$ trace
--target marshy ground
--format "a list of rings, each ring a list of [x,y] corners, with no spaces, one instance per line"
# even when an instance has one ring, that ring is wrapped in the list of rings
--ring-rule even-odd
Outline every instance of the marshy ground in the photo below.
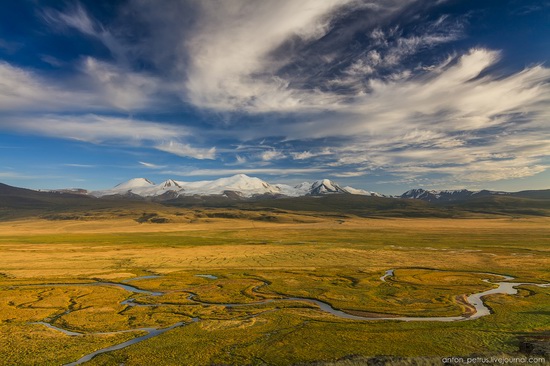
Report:
[[[517,295],[492,295],[484,299],[493,314],[476,320],[453,322],[356,321],[332,316],[311,303],[280,300],[289,297],[314,298],[349,313],[361,316],[458,316],[473,311],[462,296],[490,289],[487,272],[517,277],[514,282],[550,283],[550,222],[549,218],[383,219],[275,214],[276,219],[258,220],[247,217],[216,217],[189,212],[179,215],[162,214],[173,222],[156,224],[123,217],[72,220],[30,219],[0,223],[0,333],[0,365],[54,365],[70,363],[93,351],[144,335],[143,331],[115,333],[122,330],[168,327],[180,321],[187,324],[126,348],[95,356],[88,365],[126,365],[295,364],[355,357],[387,356],[398,357],[440,357],[458,355],[516,353],[521,337],[537,337],[550,333],[550,288],[522,285]],[[122,283],[132,278],[154,274],[159,276],[125,283],[144,290],[162,292],[160,296],[136,293],[114,286],[88,284],[100,282]],[[72,336],[36,323],[42,321],[82,335]],[[396,271],[386,282],[379,280],[390,267]],[[124,302],[130,298],[137,303],[163,306],[131,306]],[[200,277],[196,274],[209,274],[218,278]],[[227,307],[228,303],[248,306]]]

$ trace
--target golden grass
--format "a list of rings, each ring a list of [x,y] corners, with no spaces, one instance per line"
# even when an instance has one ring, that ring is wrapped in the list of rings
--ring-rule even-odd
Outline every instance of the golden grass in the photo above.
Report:
[[[333,360],[352,354],[364,355],[428,356],[515,351],[518,334],[550,331],[547,320],[550,289],[525,286],[517,296],[493,296],[487,301],[496,314],[475,321],[454,323],[356,322],[337,318],[320,311],[312,303],[283,301],[232,308],[215,305],[199,305],[188,300],[189,293],[196,293],[199,300],[211,303],[254,303],[260,300],[293,296],[319,299],[339,308],[359,314],[422,315],[446,316],[463,314],[467,309],[456,296],[492,288],[481,279],[492,277],[480,272],[492,272],[511,275],[528,282],[550,282],[550,218],[509,219],[370,219],[315,217],[292,223],[294,216],[285,216],[287,221],[276,223],[238,219],[200,218],[195,221],[164,224],[141,224],[129,219],[82,221],[57,221],[31,220],[0,223],[0,333],[0,365],[55,364],[73,361],[87,352],[131,338],[138,334],[73,337],[30,323],[53,318],[55,325],[78,332],[99,332],[150,327],[165,327],[197,316],[203,320],[116,352],[99,356],[89,364],[163,365],[250,364],[289,364],[322,360]],[[123,280],[153,273],[164,274],[163,277],[132,282],[133,286],[167,293],[158,297],[136,294],[111,286],[38,285]],[[120,303],[129,296],[144,304],[171,304],[157,307],[128,307]],[[383,283],[379,278],[389,268],[395,268],[395,276]],[[212,274],[220,277],[215,280],[200,278],[195,274]]]
[[[530,229],[539,230],[550,225],[550,217],[496,218],[470,219],[410,218],[391,218],[377,219],[359,218],[350,216],[344,219],[321,216],[308,216],[310,222],[304,222],[302,214],[273,214],[297,221],[277,222],[254,221],[246,219],[201,218],[179,222],[174,222],[167,225],[146,223],[140,224],[133,219],[125,218],[114,218],[85,221],[78,221],[66,220],[54,221],[42,219],[26,219],[15,221],[0,222],[0,236],[50,234],[85,233],[138,233],[173,232],[207,230],[261,229],[274,228],[281,231],[287,228],[298,229],[339,229],[344,228],[379,229],[398,229],[420,231],[427,230],[437,232],[449,230],[467,230],[472,229],[478,230],[513,229]]]
[[[78,337],[68,336],[39,324],[24,324],[0,323],[0,347],[0,365],[19,365],[56,366],[74,361],[84,355],[97,349],[120,343],[139,335],[139,333],[132,333],[109,335],[90,335]]]

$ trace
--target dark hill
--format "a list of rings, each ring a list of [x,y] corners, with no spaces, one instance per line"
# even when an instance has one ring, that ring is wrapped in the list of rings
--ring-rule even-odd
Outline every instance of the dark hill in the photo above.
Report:
[[[454,211],[489,214],[495,214],[517,216],[529,215],[542,216],[550,216],[550,198],[546,198],[545,191],[525,191],[504,196],[500,195],[496,195],[473,198],[468,200],[448,203],[436,204],[439,206]]]
[[[79,194],[64,192],[44,192],[14,187],[0,183],[0,220],[8,220],[26,217],[42,217],[52,219],[87,219],[127,216],[146,211],[157,212],[175,207],[196,208],[217,208],[231,210],[305,212],[316,215],[353,215],[364,217],[465,217],[493,215],[518,216],[550,216],[550,190],[530,191],[493,195],[477,195],[463,200],[440,202],[430,202],[419,199],[412,199],[377,197],[348,194],[331,194],[319,196],[285,197],[268,195],[251,198],[244,198],[237,194],[210,196],[185,196],[154,202],[138,196],[113,196],[100,198]]]
[[[28,189],[14,187],[0,183],[0,220],[8,220],[26,217],[38,216],[47,217],[59,213],[84,213],[97,210],[132,209],[146,209],[152,206],[162,206],[155,203],[146,203],[130,200],[112,199],[98,199],[93,197],[80,194],[35,191]]]

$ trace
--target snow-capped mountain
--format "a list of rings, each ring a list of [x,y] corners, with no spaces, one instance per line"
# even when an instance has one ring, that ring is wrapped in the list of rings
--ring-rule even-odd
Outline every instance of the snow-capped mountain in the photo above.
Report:
[[[227,191],[238,192],[244,197],[250,197],[255,195],[270,194],[279,194],[279,189],[260,179],[255,177],[250,177],[244,174],[238,174],[233,176],[212,181],[184,182],[179,182],[185,191],[185,195],[212,195],[223,194]]]
[[[128,181],[124,182],[117,185],[112,189],[116,190],[129,190],[139,188],[150,187],[154,186],[154,183],[145,178],[133,178],[135,179],[131,179]]]
[[[387,197],[387,196],[376,192],[364,190],[362,189],[358,189],[348,186],[347,186],[343,188],[345,191],[351,194],[359,195],[363,195],[377,197]]]
[[[309,195],[313,195],[334,194],[349,193],[334,182],[328,179],[324,179],[315,182],[312,184]]]
[[[355,194],[375,196],[383,196],[378,193],[356,189],[352,187],[342,188],[336,183],[328,179],[319,180],[312,183],[304,182],[295,186],[283,184],[270,184],[256,177],[250,177],[244,174],[238,174],[233,176],[210,181],[183,182],[169,179],[159,184],[155,184],[144,178],[135,178],[120,184],[111,189],[91,192],[91,195],[98,197],[117,195],[124,196],[158,197],[173,198],[180,196],[188,196],[227,195],[230,191],[232,196],[251,197],[263,195],[276,195],[295,197],[310,195],[339,194]]]
[[[308,182],[304,182],[297,185],[293,186],[285,184],[275,184],[274,186],[279,189],[280,194],[286,196],[295,197],[304,196],[310,194],[310,189],[311,191],[312,184]]]
[[[412,189],[402,194],[399,198],[414,199],[418,199],[430,202],[444,202],[464,200],[469,198],[496,195],[504,195],[509,193],[503,192],[483,190],[479,191],[471,191],[466,189],[454,190],[426,190],[420,188],[416,189]]]
[[[91,194],[97,197],[112,195],[136,195],[144,197],[153,197],[165,195],[168,192],[172,192],[171,197],[183,195],[220,195],[224,194],[228,191],[237,192],[244,197],[251,197],[255,195],[270,194],[280,194],[279,189],[255,177],[249,177],[243,174],[239,174],[234,176],[226,178],[222,178],[212,181],[206,181],[186,182],[169,179],[157,185],[143,178],[136,178],[120,184],[111,189],[92,192]]]
[[[183,188],[177,181],[170,179],[169,179],[162,183],[161,182],[162,187],[166,189],[174,189],[174,190]]]
[[[98,197],[116,195],[136,195],[144,197],[159,196],[171,191],[180,190],[182,187],[172,180],[168,180],[157,185],[145,178],[135,178],[126,182],[120,183],[111,189],[100,191],[94,191],[89,194]]]

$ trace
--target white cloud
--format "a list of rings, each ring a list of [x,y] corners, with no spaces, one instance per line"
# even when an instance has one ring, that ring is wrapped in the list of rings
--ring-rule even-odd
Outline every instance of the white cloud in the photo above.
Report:
[[[158,97],[159,93],[170,91],[170,83],[166,82],[160,91],[160,82],[157,78],[144,74],[134,73],[100,61],[92,58],[85,58],[82,67],[83,74],[79,75],[73,79],[61,80],[48,79],[31,70],[11,65],[5,62],[0,62],[0,111],[10,111],[25,112],[38,111],[47,112],[108,111],[129,111],[149,109],[159,109],[165,104]]]
[[[260,156],[261,160],[266,161],[270,161],[282,159],[286,157],[282,152],[275,150],[268,150],[260,154]]]
[[[93,95],[84,91],[80,91],[66,90],[55,82],[43,78],[31,71],[11,65],[5,62],[0,62],[0,110],[3,111],[45,111],[60,110],[69,111],[80,110],[84,108],[98,109],[98,99]]]
[[[62,27],[71,27],[76,29],[86,34],[91,35],[96,35],[96,27],[95,25],[81,6],[77,5],[72,11],[68,13],[64,13],[53,10],[46,10],[42,15],[46,21],[55,26]]]
[[[155,169],[161,169],[166,167],[167,166],[159,165],[155,164],[146,162],[139,161],[138,163],[148,168]]]
[[[19,174],[21,173],[11,172],[4,172],[0,171],[0,178],[27,178],[26,176]]]
[[[155,96],[161,91],[160,85],[162,82],[156,78],[142,73],[135,73],[107,63],[99,61],[91,57],[87,57],[83,63],[83,70],[89,77],[89,85],[94,87],[95,94],[103,96],[105,104],[110,105],[116,109],[125,110],[141,110],[145,109],[158,108],[162,101]],[[169,84],[167,81],[163,86],[164,90],[169,89]]]
[[[41,55],[40,57],[42,61],[52,66],[57,67],[61,67],[66,66],[66,62],[63,61],[57,58],[50,55]]]
[[[97,166],[95,165],[83,164],[79,164],[70,163],[66,164],[62,164],[65,166],[71,167],[86,168],[93,168]]]
[[[372,31],[370,35],[375,49],[370,50],[365,57],[359,59],[348,68],[347,73],[351,75],[368,75],[379,69],[392,67],[401,63],[405,58],[444,43],[451,42],[463,37],[463,26],[461,22],[455,21],[451,22],[447,17],[443,16],[432,22],[424,23],[421,29],[417,30],[417,35],[403,37],[402,30],[398,27],[393,27],[386,30],[378,28]]]
[[[289,54],[273,57],[273,52],[286,41],[295,36],[306,42],[312,42],[324,35],[329,29],[330,20],[338,16],[338,11],[352,1],[265,1],[251,5],[248,0],[228,2],[202,2],[197,17],[201,20],[196,28],[191,31],[189,40],[185,42],[187,74],[185,85],[185,96],[196,106],[225,111],[243,111],[257,113],[276,111],[280,112],[332,110],[345,108],[345,97],[336,93],[321,92],[315,84],[307,89],[293,86],[293,75],[285,78],[276,74],[278,70],[297,55]],[[360,87],[363,82],[358,82],[356,77],[372,73],[376,70],[397,65],[406,57],[417,53],[424,49],[455,40],[461,36],[461,23],[448,21],[443,17],[423,27],[419,36],[402,37],[399,28],[391,28],[385,32],[379,29],[372,34],[377,35],[380,51],[374,49],[347,69],[348,77],[320,82]],[[368,8],[382,19],[390,17],[408,4],[388,1],[364,4],[359,2],[352,4],[357,8]]]
[[[367,174],[367,172],[363,171],[350,171],[346,172],[334,173],[332,175],[336,176],[337,177],[347,178],[352,177],[356,177],[363,176]]]
[[[83,7],[77,3],[68,12],[62,12],[51,9],[46,9],[42,14],[43,19],[55,29],[62,31],[69,29],[75,29],[88,36],[96,39],[103,43],[111,52],[113,56],[119,59],[125,59],[127,50],[125,46],[106,28],[101,24],[90,17]]]
[[[207,149],[197,148],[185,143],[175,141],[184,139],[189,135],[189,131],[181,126],[156,123],[154,122],[115,117],[89,114],[73,116],[48,115],[37,117],[14,117],[3,119],[0,123],[0,129],[23,132],[58,138],[71,139],[98,144],[106,143],[130,146],[139,146],[152,147],[158,150],[181,156],[199,159],[215,159],[216,148]]]
[[[206,148],[199,148],[193,147],[189,144],[185,144],[173,141],[162,143],[155,146],[156,149],[180,156],[185,157],[191,157],[197,159],[215,159],[216,155],[216,148],[214,147],[208,149]]]
[[[359,166],[373,170],[380,169],[403,179],[410,184],[438,176],[437,181],[438,186],[474,183],[529,177],[545,171],[549,166],[540,160],[550,152],[550,135],[532,132],[519,135],[505,133],[487,138],[481,143],[477,143],[477,136],[462,136],[464,143],[447,145],[438,142],[438,138],[447,141],[447,136],[416,132],[412,134],[406,133],[400,138],[378,141],[365,141],[347,145],[336,149],[337,163],[328,165],[345,169],[348,165]]]
[[[14,117],[0,121],[0,128],[27,132],[46,136],[64,138],[96,143],[112,141],[122,141],[127,143],[145,141],[157,141],[171,139],[188,135],[188,131],[184,127],[116,117],[89,114],[72,116],[58,115],[48,115],[37,117]]]
[[[23,45],[23,44],[16,42],[7,41],[4,39],[0,38],[0,49],[9,54],[12,54],[18,51]]]
[[[76,30],[99,41],[110,50],[115,62],[101,61],[92,57],[83,57],[79,62],[78,73],[61,79],[46,78],[35,71],[0,62],[0,78],[3,82],[0,86],[0,110],[37,111],[114,111],[135,111],[159,109],[165,106],[167,98],[159,98],[162,96],[176,92],[170,80],[163,80],[145,72],[132,70],[129,59],[140,53],[135,47],[114,36],[109,29],[91,18],[81,5],[77,3],[69,11],[65,12],[49,9],[42,13],[43,19],[55,29],[63,32]],[[56,67],[65,66],[65,62],[50,55],[41,55],[42,61]]]
[[[37,179],[49,179],[62,178],[66,178],[66,177],[50,175],[32,175],[23,173],[15,172],[4,172],[0,171],[0,178],[5,179],[18,179],[18,180],[22,179],[26,180]],[[16,186],[20,187],[22,186],[18,185]]]
[[[310,158],[315,156],[317,156],[309,151],[304,151],[302,152],[295,152],[291,153],[293,159],[298,160],[302,160]]]
[[[161,172],[164,174],[171,174],[181,176],[220,176],[238,174],[255,174],[278,175],[304,175],[326,171],[326,169],[318,168],[290,169],[259,168],[252,169],[199,169],[186,172],[171,171]]]
[[[247,110],[260,111],[293,109],[300,103],[299,96],[293,94],[288,88],[288,81],[275,77],[275,70],[283,64],[269,59],[269,53],[289,38],[295,36],[305,39],[317,39],[327,31],[327,15],[336,8],[348,2],[344,0],[329,0],[320,2],[315,0],[297,1],[268,0],[260,2],[245,0],[243,1],[227,1],[201,2],[198,16],[200,20],[185,46],[190,57],[187,79],[185,85],[187,96],[194,105],[220,110]]]
[[[165,97],[177,92],[185,102],[216,111],[257,116],[265,112],[283,114],[276,122],[268,116],[240,126],[228,119],[221,128],[204,130],[205,139],[222,136],[244,141],[266,138],[271,145],[239,149],[238,165],[256,159],[257,166],[274,164],[286,157],[340,169],[342,176],[358,176],[368,169],[380,169],[411,180],[439,173],[449,179],[494,180],[535,175],[547,168],[542,160],[550,150],[548,123],[550,116],[550,67],[530,66],[519,72],[498,75],[500,52],[480,48],[449,56],[437,63],[405,66],[410,57],[462,36],[462,23],[444,15],[405,36],[400,28],[391,24],[391,16],[415,1],[372,1],[364,3],[344,0],[315,1],[267,0],[259,3],[251,0],[225,1],[163,4],[132,2],[126,12],[147,19],[151,34],[135,45],[128,44],[110,28],[94,20],[78,5],[66,13],[46,11],[44,18],[60,30],[76,30],[103,43],[113,54],[115,62],[110,63],[89,57],[81,60],[79,74],[70,80],[51,80],[34,71],[0,62],[0,111],[90,112],[159,110]],[[116,141],[137,145],[143,144],[178,156],[212,159],[233,151],[192,146],[186,142],[189,132],[184,128],[144,121],[88,115],[78,116],[47,116],[0,120],[0,128],[98,143]],[[323,76],[302,82],[300,72],[279,72],[303,56],[293,46],[308,45],[314,49],[346,6],[368,7],[378,19],[364,28],[373,46],[360,55],[322,54],[318,57],[326,61],[316,71]],[[163,70],[158,75],[132,70],[131,57]],[[340,62],[348,67],[331,80],[324,68]],[[252,169],[251,172],[270,174],[278,169]],[[174,8],[187,6],[191,12],[173,12]],[[195,22],[182,22],[182,16]],[[316,142],[326,150],[313,147]]]
[[[440,184],[445,182],[448,184],[452,182],[476,183],[528,177],[533,176],[546,170],[549,167],[538,163],[536,159],[516,157],[515,158],[502,160],[480,160],[465,164],[461,164],[450,166],[396,165],[390,170],[404,177],[413,179],[434,174],[443,174],[444,178],[439,178]]]
[[[330,148],[324,148],[313,151],[309,151],[291,152],[290,154],[294,160],[303,160],[321,156],[332,155],[333,153]]]
[[[340,136],[351,142],[333,148],[337,161],[330,166],[360,165],[371,169],[380,169],[398,174],[411,174],[417,177],[440,173],[452,179],[493,180],[535,175],[547,168],[539,160],[550,152],[550,138],[547,126],[550,102],[550,69],[540,66],[529,67],[518,73],[496,77],[481,74],[489,67],[494,66],[500,57],[498,52],[476,48],[464,55],[448,60],[419,76],[404,80],[389,81],[371,80],[371,92],[354,98],[348,105],[346,113],[335,113],[320,117],[312,124],[294,124],[285,126],[286,135],[297,140],[308,138],[325,138]]]

